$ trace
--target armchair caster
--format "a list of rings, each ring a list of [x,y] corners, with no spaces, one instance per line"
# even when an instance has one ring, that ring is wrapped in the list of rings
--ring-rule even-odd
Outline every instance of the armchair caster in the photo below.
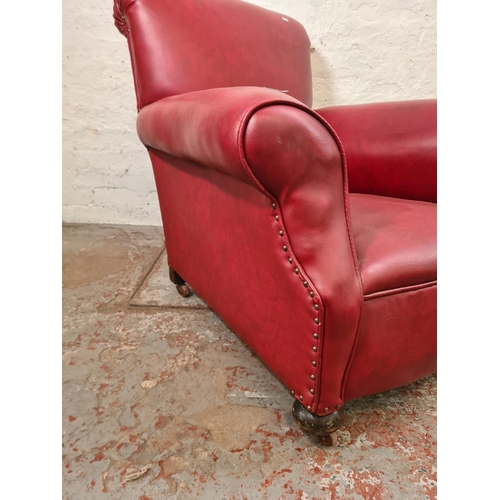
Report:
[[[176,286],[177,291],[181,296],[185,298],[190,297],[193,293],[189,286],[188,286],[183,278],[169,265],[169,275],[170,279]]]
[[[337,431],[342,425],[344,418],[344,411],[340,410],[326,416],[321,417],[313,414],[306,410],[299,401],[295,401],[292,410],[293,419],[298,427],[308,436],[315,436],[318,440],[320,444],[327,447],[336,445],[338,437]]]
[[[178,292],[181,296],[185,298],[189,297],[193,295],[193,293],[189,286],[186,284],[182,285],[177,285],[176,288]]]

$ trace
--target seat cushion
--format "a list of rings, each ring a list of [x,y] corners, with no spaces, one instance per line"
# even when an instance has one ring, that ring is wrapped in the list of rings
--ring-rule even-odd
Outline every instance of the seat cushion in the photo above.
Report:
[[[353,233],[363,284],[365,298],[411,290],[432,284],[437,280],[436,210],[437,205],[433,203],[362,194],[350,194],[350,204]]]

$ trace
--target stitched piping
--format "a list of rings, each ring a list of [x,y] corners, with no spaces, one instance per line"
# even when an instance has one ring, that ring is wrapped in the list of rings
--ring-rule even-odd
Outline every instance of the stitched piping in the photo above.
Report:
[[[342,164],[342,170],[344,186],[344,211],[350,245],[352,259],[358,286],[358,289],[361,299],[355,334],[351,350],[341,383],[340,400],[340,404],[335,405],[335,410],[339,410],[344,405],[344,399],[345,385],[347,380],[347,376],[353,361],[354,354],[358,341],[361,324],[363,301],[363,285],[357,255],[355,248],[350,211],[350,207],[348,187],[348,179],[347,160],[345,151],[339,137],[331,125],[319,115],[320,121],[331,134],[339,148],[341,154]],[[325,414],[328,408],[324,407]]]
[[[265,188],[256,177],[247,162],[244,147],[244,134],[247,125],[251,118],[258,110],[275,105],[285,105],[297,108],[307,113],[321,123],[331,135],[339,149],[341,155],[344,193],[344,211],[353,261],[360,297],[364,296],[358,262],[353,240],[348,197],[347,162],[344,148],[338,136],[331,126],[319,115],[306,106],[298,103],[278,99],[256,105],[245,113],[240,122],[237,135],[237,144],[240,161],[246,173],[260,191],[274,203],[273,209],[279,211],[276,221],[283,220],[278,200],[269,192]],[[313,398],[311,404],[306,406],[307,410],[313,413],[318,412],[321,390],[320,384],[322,376],[317,376],[318,370],[322,370],[323,337],[325,308],[321,296],[311,280],[304,271],[302,267],[292,252],[288,236],[286,236],[287,250],[290,254],[295,272],[303,281],[307,281],[313,293],[313,305],[318,304],[317,317],[318,339],[316,339],[315,352],[314,380],[313,389],[309,391]],[[338,411],[343,405],[346,376],[352,362],[353,353],[358,340],[360,327],[362,299],[353,344],[341,385],[341,404],[337,404],[333,409]],[[302,403],[304,399],[302,395],[297,395],[292,389],[291,394]],[[326,414],[333,407],[328,404],[321,413]],[[283,223],[284,234],[286,235],[286,228]]]
[[[252,116],[260,109],[277,104],[282,105],[291,105],[300,109],[302,108],[286,101],[276,100],[256,106],[248,111],[242,118],[238,129],[237,144],[240,161],[246,173],[264,195],[271,200],[271,206],[274,214],[274,220],[279,224],[276,233],[281,240],[282,248],[291,268],[301,281],[302,288],[306,291],[312,300],[312,306],[315,313],[314,322],[314,330],[311,322],[311,331],[307,334],[311,336],[311,351],[314,355],[311,362],[311,375],[307,383],[309,387],[309,394],[299,394],[292,390],[291,395],[300,402],[311,412],[315,411],[319,400],[319,387],[320,377],[316,374],[320,365],[319,359],[321,354],[321,340],[323,336],[324,308],[321,297],[312,281],[306,274],[292,250],[278,200],[269,192],[265,188],[256,177],[248,164],[244,148],[244,138],[247,124]],[[311,403],[307,405],[307,400],[312,397]]]
[[[371,293],[364,296],[364,300],[366,301],[382,297],[396,295],[427,288],[437,285],[437,280],[434,281],[403,287],[386,290]]]

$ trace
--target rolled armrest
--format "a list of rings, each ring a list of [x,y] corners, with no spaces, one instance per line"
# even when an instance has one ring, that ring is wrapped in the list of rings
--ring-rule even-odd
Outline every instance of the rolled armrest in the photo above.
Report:
[[[188,160],[237,178],[277,197],[282,186],[289,184],[291,178],[304,181],[303,175],[310,164],[325,160],[324,155],[330,155],[326,162],[331,170],[331,154],[338,157],[338,149],[327,124],[310,109],[295,99],[275,90],[257,87],[234,87],[204,90],[165,98],[142,108],[137,118],[137,127],[139,138],[145,145],[184,160]],[[290,164],[292,154],[297,154],[294,164]]]
[[[337,132],[346,152],[349,180],[349,191],[433,202],[437,202],[437,126],[436,122],[437,108],[437,100],[418,100],[322,108],[317,111]]]

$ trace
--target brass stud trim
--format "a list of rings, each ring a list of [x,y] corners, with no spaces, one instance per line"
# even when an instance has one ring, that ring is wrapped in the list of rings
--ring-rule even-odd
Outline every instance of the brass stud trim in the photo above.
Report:
[[[325,412],[329,411],[329,407],[325,407],[324,409],[324,413]]]
[[[307,406],[306,408],[309,412],[310,410],[311,412],[312,408],[311,406]]]
[[[278,233],[280,237],[284,237],[284,233],[282,229],[279,229]],[[282,249],[284,252],[288,252],[288,246],[283,244]],[[309,288],[309,283],[304,280],[302,285],[306,288]],[[299,275],[300,271],[298,267],[294,267],[294,273]],[[293,264],[293,258],[289,255],[288,260],[289,264]],[[313,305],[316,311],[319,310],[319,306],[316,302]],[[275,211],[277,207],[275,203],[271,203],[272,209]],[[312,346],[312,350],[315,354],[318,350],[316,346]],[[314,381],[316,380],[315,374],[311,374],[310,379]],[[317,333],[313,333],[313,338],[317,340],[319,337]],[[314,292],[311,290],[309,290],[310,297],[314,298]],[[321,324],[318,318],[315,318],[314,321],[317,325]],[[317,362],[312,360],[312,366],[317,368]],[[314,389],[310,389],[309,391],[311,395],[314,395],[315,393]],[[298,399],[303,402],[303,396],[299,394]],[[279,216],[276,214],[274,217],[276,221],[279,221]],[[291,389],[291,395],[295,397],[295,392]],[[307,406],[306,409],[311,412],[311,406]],[[329,410],[325,407],[325,411]]]

